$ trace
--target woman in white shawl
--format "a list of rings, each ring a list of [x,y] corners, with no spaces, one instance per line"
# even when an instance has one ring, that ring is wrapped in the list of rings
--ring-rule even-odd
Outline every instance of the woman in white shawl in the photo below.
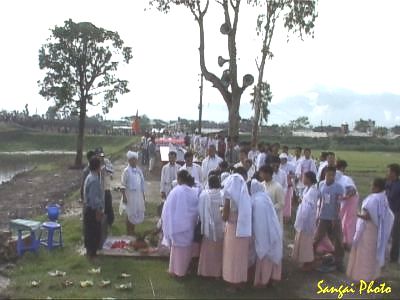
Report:
[[[309,171],[304,174],[303,179],[304,189],[301,202],[297,210],[296,218],[294,226],[296,231],[294,246],[292,254],[292,259],[297,262],[304,265],[302,266],[302,270],[307,271],[311,270],[312,264],[314,260],[313,240],[316,227],[317,203],[319,194],[316,185],[317,181],[315,173],[311,171]]]
[[[201,223],[201,233],[204,235],[201,244],[200,256],[198,270],[198,275],[208,277],[213,277],[217,278],[222,276],[222,254],[223,248],[224,226],[220,209],[223,203],[220,180],[218,175],[210,175],[208,179],[208,189],[202,191],[199,200],[199,212]]]
[[[380,275],[381,267],[383,267],[385,262],[385,252],[391,232],[394,220],[394,216],[389,206],[385,191],[385,179],[378,178],[373,181],[372,188],[372,193],[362,202],[362,213],[358,215],[356,230],[353,241],[353,245],[350,254],[347,269],[347,275],[353,280],[357,281],[361,280],[368,281],[376,280]]]
[[[272,201],[268,194],[265,191],[263,184],[254,179],[251,182],[252,216],[254,249],[256,254],[256,262],[254,278],[254,286],[259,287],[267,285],[272,280],[277,281],[281,280],[281,264],[283,253],[283,248],[282,229]]]
[[[122,199],[121,206],[126,205],[125,209],[127,216],[126,227],[127,225],[127,235],[134,235],[135,231],[135,225],[143,222],[145,213],[145,193],[144,177],[142,172],[137,166],[138,155],[136,152],[128,151],[127,153],[127,157],[129,165],[125,168],[121,176],[122,192]]]
[[[181,277],[185,276],[187,272],[192,259],[193,245],[195,227],[198,219],[198,189],[189,186],[193,183],[193,179],[190,175],[187,170],[180,170],[177,175],[178,185],[168,195],[163,208],[161,219],[162,219],[163,239],[163,244],[171,247],[169,267],[169,273],[173,276]]]
[[[247,177],[247,172],[242,168],[237,169],[243,169],[243,174],[232,174],[224,181],[223,194],[224,203],[223,216],[223,220],[226,221],[223,251],[223,279],[231,285],[229,290],[233,291],[241,287],[241,284],[247,282],[248,266],[248,260],[250,240],[252,233],[252,221],[251,200],[244,177]]]

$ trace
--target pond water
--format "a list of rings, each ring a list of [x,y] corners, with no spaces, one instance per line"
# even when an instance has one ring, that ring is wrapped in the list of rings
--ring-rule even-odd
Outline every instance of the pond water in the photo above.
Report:
[[[21,173],[23,173],[29,171],[33,169],[33,166],[29,166],[28,165],[24,166],[20,166],[22,167],[16,166],[13,168],[6,169],[1,168],[0,171],[0,185],[9,181],[17,175]]]
[[[76,153],[75,152],[57,151],[17,151],[15,152],[0,152],[0,185],[13,179],[17,175],[31,170],[37,165],[41,163],[48,163],[52,161],[55,157],[70,156]]]

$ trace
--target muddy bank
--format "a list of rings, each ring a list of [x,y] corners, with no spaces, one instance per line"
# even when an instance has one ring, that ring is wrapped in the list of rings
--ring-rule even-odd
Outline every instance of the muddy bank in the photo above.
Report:
[[[9,220],[15,218],[32,218],[46,213],[45,207],[49,203],[58,203],[63,205],[63,212],[67,212],[68,216],[79,212],[81,207],[78,194],[72,201],[66,202],[66,198],[79,189],[81,178],[81,170],[69,169],[70,161],[64,158],[57,162],[59,166],[56,171],[41,171],[36,169],[26,172],[17,175],[8,182],[0,185],[0,229],[4,229],[8,228]],[[148,200],[153,201],[160,201],[159,190],[160,170],[158,166],[150,175],[145,166],[141,166],[146,179]],[[113,177],[112,184],[112,188],[120,186],[120,181],[122,170],[126,167],[127,163],[125,158],[119,158],[113,162],[115,172]],[[115,212],[117,212],[119,203],[120,193],[113,191],[113,199]],[[58,159],[53,156],[52,159]]]
[[[15,218],[31,218],[38,215],[44,214],[46,205],[53,202],[58,203],[79,187],[81,170],[70,170],[67,165],[63,165],[58,171],[40,171],[34,170],[17,175],[9,182],[0,185],[0,228],[3,229],[8,227],[9,220]]]

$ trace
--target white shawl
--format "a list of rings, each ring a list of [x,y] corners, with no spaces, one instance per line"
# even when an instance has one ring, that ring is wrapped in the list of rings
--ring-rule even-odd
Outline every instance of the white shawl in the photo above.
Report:
[[[372,220],[365,220],[358,217],[356,228],[356,232],[354,236],[353,243],[356,246],[361,236],[364,231],[366,222],[372,221],[376,225],[378,229],[377,246],[377,257],[376,257],[380,267],[384,266],[385,258],[385,251],[391,232],[394,220],[394,216],[389,206],[387,198],[385,191],[371,194],[362,202],[362,209],[368,211],[368,212]]]
[[[318,197],[319,193],[315,184],[313,186],[306,188],[303,192],[302,200],[297,210],[295,223],[294,226],[297,232],[301,232],[302,231],[308,234],[314,234],[316,225],[317,205]]]
[[[355,190],[356,194],[357,193],[357,189],[355,184],[352,178],[348,176],[343,174],[340,170],[336,172],[335,181],[338,183],[342,186],[345,191],[345,194],[348,194],[347,193],[350,188]]]
[[[280,264],[283,256],[283,248],[282,229],[277,215],[271,199],[265,191],[263,185],[256,180],[252,180],[251,185],[251,189],[253,212],[253,232],[256,254],[261,261],[265,256],[276,264]]]
[[[177,246],[190,246],[193,240],[194,229],[198,218],[198,190],[185,185],[177,185],[169,194],[164,205],[161,218],[162,218],[163,231],[164,237],[163,244],[169,247],[176,237],[176,235],[181,233],[190,232],[187,236],[190,238],[183,244]]]
[[[223,205],[223,201],[221,191],[218,189],[208,189],[203,191],[200,195],[199,202],[199,214],[201,222],[201,232],[207,239],[215,241],[219,241],[223,239],[224,233],[224,229],[222,217],[221,213],[220,208]]]
[[[223,199],[229,199],[235,203],[238,209],[238,216],[236,232],[236,237],[250,237],[252,234],[252,214],[251,199],[248,192],[247,185],[245,181],[241,175],[237,174],[232,174],[224,181],[223,194]]]

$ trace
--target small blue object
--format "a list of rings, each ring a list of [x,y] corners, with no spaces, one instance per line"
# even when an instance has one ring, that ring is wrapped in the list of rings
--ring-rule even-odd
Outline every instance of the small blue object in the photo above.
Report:
[[[36,237],[36,232],[40,227],[40,222],[35,221],[31,220],[19,219],[15,219],[10,221],[10,230],[16,230],[18,235],[17,244],[17,252],[18,256],[22,256],[25,251],[31,251],[36,253],[40,245],[39,241]],[[30,244],[26,246],[26,242],[23,239],[23,232],[30,232]]]
[[[59,223],[50,221],[51,222],[45,222],[41,225],[41,229],[39,237],[40,244],[48,248],[48,250],[52,250],[54,248],[63,246],[62,231],[61,225]]]
[[[49,220],[53,222],[57,221],[59,214],[59,210],[60,206],[56,204],[52,204],[47,206],[47,213]]]

